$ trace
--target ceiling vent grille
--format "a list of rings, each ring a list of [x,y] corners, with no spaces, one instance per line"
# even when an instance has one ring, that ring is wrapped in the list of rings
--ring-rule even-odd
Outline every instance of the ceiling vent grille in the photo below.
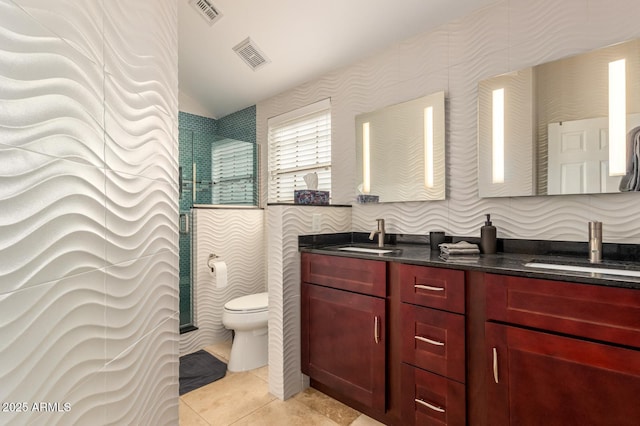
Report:
[[[213,4],[208,0],[190,0],[189,2],[192,7],[198,11],[198,12],[209,25],[211,25],[222,17],[220,10],[213,6]]]
[[[270,62],[264,54],[255,44],[249,37],[234,47],[233,49],[249,67],[255,71],[256,70]]]

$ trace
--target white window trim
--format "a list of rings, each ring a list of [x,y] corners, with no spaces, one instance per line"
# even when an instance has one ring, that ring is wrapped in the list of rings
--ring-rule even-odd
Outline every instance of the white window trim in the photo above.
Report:
[[[307,116],[315,114],[324,111],[329,110],[329,120],[331,107],[330,98],[328,98],[289,112],[267,119],[268,147],[268,174],[269,178],[268,191],[268,202],[292,202],[294,198],[293,190],[290,194],[277,194],[273,192],[272,181],[274,174],[272,167],[272,161],[271,157],[273,148],[271,136],[271,131],[273,128],[286,126],[288,122],[294,122],[303,120]],[[284,170],[280,170],[281,174],[295,170],[303,173],[306,169],[310,172],[320,169],[328,170],[329,176],[329,187],[330,185],[331,158],[329,161],[312,166]],[[326,175],[325,173],[324,181],[326,186]],[[329,153],[332,147],[330,143],[329,148]],[[298,189],[306,189],[306,187],[301,187]],[[324,188],[318,188],[328,190],[331,188]]]

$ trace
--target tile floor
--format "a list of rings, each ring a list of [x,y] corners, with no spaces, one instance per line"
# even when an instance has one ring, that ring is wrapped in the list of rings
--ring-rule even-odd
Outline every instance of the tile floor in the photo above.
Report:
[[[229,373],[222,379],[180,396],[180,426],[190,426],[231,425],[237,426],[248,425],[254,426],[258,425],[325,426],[378,426],[382,424],[313,389],[308,389],[286,401],[282,401],[268,393],[268,366],[240,373]],[[230,351],[230,342],[226,342],[204,348],[227,363]]]

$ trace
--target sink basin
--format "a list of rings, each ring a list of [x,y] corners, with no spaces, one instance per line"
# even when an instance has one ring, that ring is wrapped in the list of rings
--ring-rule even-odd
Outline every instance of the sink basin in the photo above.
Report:
[[[395,250],[388,249],[378,248],[380,249],[373,248],[351,247],[341,247],[336,250],[347,251],[364,253],[381,254],[386,254],[391,253]]]
[[[621,269],[593,266],[582,266],[562,264],[535,262],[529,262],[523,266],[530,267],[548,269],[563,271],[570,271],[579,272],[594,273],[614,275],[636,277],[640,277],[640,271],[636,270]]]

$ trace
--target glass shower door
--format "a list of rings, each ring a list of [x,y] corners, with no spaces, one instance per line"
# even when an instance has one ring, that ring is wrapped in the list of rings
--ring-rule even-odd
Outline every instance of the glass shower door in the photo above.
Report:
[[[179,302],[180,314],[179,323],[181,332],[189,331],[194,328],[193,317],[193,304],[191,262],[191,239],[192,232],[191,221],[193,201],[193,131],[180,129],[179,134],[179,245]]]

